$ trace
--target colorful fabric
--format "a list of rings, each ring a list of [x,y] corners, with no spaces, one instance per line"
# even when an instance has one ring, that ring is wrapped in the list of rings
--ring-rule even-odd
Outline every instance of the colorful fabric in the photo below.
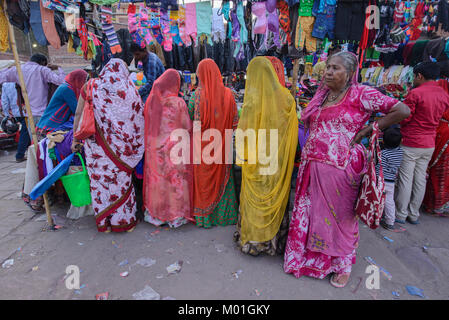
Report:
[[[169,13],[165,9],[161,8],[160,13],[161,11],[161,15],[160,19],[161,23],[161,28],[163,39],[164,39],[161,45],[163,46],[166,52],[170,52],[172,50],[173,46],[173,35],[170,29],[170,24]]]
[[[181,80],[178,72],[173,69],[169,69],[155,81],[150,95],[145,106],[145,159],[143,193],[144,205],[146,210],[145,215],[163,222],[172,222],[181,219],[193,221],[192,211],[193,205],[193,170],[190,157],[185,153],[181,163],[173,163],[171,157],[171,150],[177,145],[179,141],[172,141],[170,137],[174,130],[186,130],[191,137],[192,125],[184,100],[178,97]]]
[[[120,53],[122,50],[113,26],[112,23],[112,8],[109,6],[102,6],[101,9],[101,14],[102,28],[107,37],[109,46],[112,53],[113,54]]]
[[[136,205],[135,192],[131,181],[133,170],[142,158],[144,151],[144,110],[141,99],[133,83],[128,78],[130,74],[125,63],[119,59],[111,59],[103,69],[99,77],[95,80],[92,94],[96,127],[96,133],[94,137],[86,139],[84,147],[86,158],[86,164],[90,180],[92,201],[98,231],[103,232],[110,227],[111,231],[118,232],[130,230],[136,225]]]
[[[242,246],[249,241],[263,242],[272,240],[278,232],[287,206],[290,192],[291,179],[298,140],[298,121],[296,113],[296,105],[291,93],[278,81],[278,76],[269,59],[262,57],[256,57],[249,64],[247,73],[246,90],[241,116],[237,127],[244,132],[248,130],[254,130],[261,140],[260,130],[266,130],[266,144],[262,147],[260,139],[256,145],[252,145],[247,141],[240,141],[236,135],[236,150],[237,164],[242,167],[242,178],[240,210],[241,218],[240,241]],[[262,163],[260,156],[260,148],[266,148],[264,152],[269,153],[269,164]],[[276,152],[270,146],[273,142],[276,146]]]
[[[291,44],[292,39],[291,38],[291,30],[290,21],[289,8],[287,2],[284,0],[282,0],[277,3],[277,5],[279,12],[279,24],[280,26],[287,36],[287,44]]]
[[[210,59],[203,59],[198,66],[197,73],[199,81],[199,91],[196,96],[198,101],[195,104],[194,121],[200,121],[200,127],[194,127],[193,132],[200,130],[204,132],[209,129],[215,129],[219,131],[222,137],[226,136],[225,129],[235,129],[238,120],[236,104],[231,90],[223,85],[221,74],[215,62]],[[213,163],[209,164],[205,163],[202,158],[203,149],[211,142],[205,141],[198,141],[194,139],[194,147],[197,143],[196,149],[201,151],[194,154],[194,216],[209,216],[220,201],[223,195],[230,176],[230,171],[232,164],[226,164],[226,155],[230,151],[226,149],[225,139],[222,139],[221,144],[214,146],[220,150],[222,154],[214,154],[213,159]]]
[[[88,31],[86,23],[84,19],[83,18],[79,18],[79,20],[77,22],[77,29],[78,35],[81,41],[81,50],[84,55],[84,58],[87,59],[88,49]]]

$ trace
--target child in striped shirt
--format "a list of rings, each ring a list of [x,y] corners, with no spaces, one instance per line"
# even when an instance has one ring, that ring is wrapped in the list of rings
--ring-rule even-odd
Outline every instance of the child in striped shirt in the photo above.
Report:
[[[391,126],[385,130],[383,136],[383,148],[381,153],[386,195],[386,199],[384,213],[381,223],[380,223],[385,229],[393,231],[400,231],[398,227],[394,224],[395,220],[395,203],[394,199],[395,181],[402,161],[403,151],[400,145],[402,140],[402,136],[399,128]],[[379,165],[377,165],[376,170],[379,175]]]

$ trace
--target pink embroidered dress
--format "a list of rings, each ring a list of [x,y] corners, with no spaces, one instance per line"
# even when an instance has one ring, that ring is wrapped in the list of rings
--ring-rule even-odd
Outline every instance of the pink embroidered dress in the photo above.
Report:
[[[324,108],[320,108],[329,89],[321,88],[304,112],[302,119],[311,131],[303,151],[298,176],[294,206],[284,258],[284,271],[299,277],[304,275],[322,279],[328,274],[350,272],[352,264],[355,264],[356,250],[359,238],[358,220],[354,212],[354,207],[362,177],[366,170],[366,149],[359,143],[350,148],[350,142],[369,119],[372,112],[381,112],[386,113],[399,102],[382,94],[375,89],[352,82],[343,99],[338,104]]]
[[[144,151],[144,111],[141,99],[134,84],[128,78],[129,72],[125,63],[119,59],[111,59],[103,69],[98,79],[94,79],[92,95],[96,128],[95,136],[86,139],[84,147],[86,158],[86,163],[90,181],[92,201],[98,231],[103,232],[110,227],[111,231],[118,232],[126,231],[133,228],[136,224],[136,204],[135,193],[132,183],[132,175],[135,167],[142,158]]]

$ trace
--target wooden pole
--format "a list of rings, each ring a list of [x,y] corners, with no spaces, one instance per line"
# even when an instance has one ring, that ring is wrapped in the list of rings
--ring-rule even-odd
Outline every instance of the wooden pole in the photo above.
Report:
[[[29,125],[31,130],[33,142],[37,155],[38,141],[33,117],[25,84],[21,67],[19,58],[15,39],[15,35],[13,27],[8,19],[9,36],[11,47],[14,57],[17,71],[19,79],[20,85],[26,108],[28,117]],[[45,192],[43,196],[45,209],[49,228],[54,229],[54,223],[50,213],[50,209],[48,201],[47,193]],[[6,11],[6,1],[3,1],[3,9],[7,18],[8,17]],[[37,162],[37,156],[36,160]]]

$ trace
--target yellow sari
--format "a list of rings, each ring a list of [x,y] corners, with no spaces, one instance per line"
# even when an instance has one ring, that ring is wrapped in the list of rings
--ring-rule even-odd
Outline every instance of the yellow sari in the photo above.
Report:
[[[296,114],[296,103],[288,90],[280,84],[278,77],[270,61],[264,57],[256,57],[250,63],[248,67],[243,107],[236,134],[236,144],[237,164],[242,166],[242,183],[240,199],[240,244],[243,245],[248,242],[264,242],[272,240],[279,230],[288,202],[291,185],[291,179],[298,140],[298,120]],[[255,144],[251,143],[251,139],[241,134],[238,129],[245,131],[251,129],[255,131]],[[262,129],[266,129],[266,139],[264,139]],[[259,156],[267,155],[265,159]],[[277,130],[277,134],[271,130]]]

